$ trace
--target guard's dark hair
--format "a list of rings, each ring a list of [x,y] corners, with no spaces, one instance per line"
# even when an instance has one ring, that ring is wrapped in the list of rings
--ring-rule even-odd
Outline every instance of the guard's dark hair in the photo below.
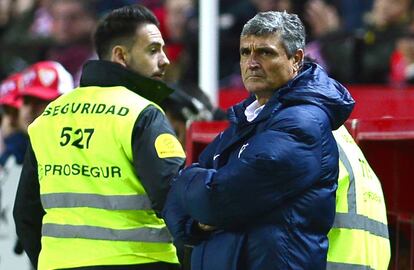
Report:
[[[105,16],[98,24],[94,37],[95,48],[99,59],[104,59],[108,60],[112,47],[118,44],[123,45],[130,46],[133,42],[137,28],[141,25],[146,24],[153,24],[159,27],[159,22],[152,12],[144,6],[136,4],[136,5],[125,6],[114,10]]]

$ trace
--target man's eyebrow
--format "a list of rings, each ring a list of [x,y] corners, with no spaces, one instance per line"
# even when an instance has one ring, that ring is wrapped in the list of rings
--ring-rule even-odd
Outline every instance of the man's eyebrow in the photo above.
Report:
[[[264,46],[262,47],[258,46],[257,48],[256,46],[256,51],[270,51],[275,52],[276,50],[272,47],[268,46]]]
[[[275,52],[277,51],[276,48],[273,47],[268,45],[259,45],[252,48],[249,46],[241,46],[239,50],[242,51],[248,51],[252,50],[257,51],[270,51]]]
[[[259,49],[266,48],[274,49],[274,46],[267,44],[259,44],[255,47]]]
[[[154,41],[149,44],[146,46],[163,46],[163,43],[156,41]]]
[[[163,48],[165,47],[165,43],[156,41],[155,41],[153,42],[152,42],[146,46],[144,47],[147,48]]]

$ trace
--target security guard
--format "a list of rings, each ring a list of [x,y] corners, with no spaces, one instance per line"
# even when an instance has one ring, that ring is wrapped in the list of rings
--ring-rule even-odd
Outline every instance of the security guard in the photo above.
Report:
[[[327,270],[360,270],[364,269],[387,270],[390,259],[390,246],[388,232],[386,210],[381,185],[379,180],[369,165],[362,152],[344,126],[342,126],[337,130],[333,132],[339,148],[340,164],[338,187],[336,194],[336,215],[333,227],[328,235],[329,242]]]
[[[169,62],[163,50],[164,42],[158,28],[158,21],[150,11],[142,6],[134,5],[115,10],[105,17],[98,27],[94,37],[98,55],[101,60],[88,62],[84,67],[80,87],[50,103],[43,113],[29,126],[30,144],[24,164],[14,208],[14,214],[18,235],[34,266],[38,269],[154,269],[161,270],[178,269],[178,262],[170,234],[159,214],[163,207],[170,181],[184,163],[185,154],[164,114],[157,104],[172,91],[161,80]]]

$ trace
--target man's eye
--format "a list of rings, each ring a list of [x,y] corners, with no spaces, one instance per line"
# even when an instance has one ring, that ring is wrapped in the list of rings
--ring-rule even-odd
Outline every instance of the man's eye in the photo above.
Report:
[[[249,50],[240,50],[240,54],[241,56],[245,56],[249,55],[250,51],[249,53]]]
[[[264,56],[268,56],[273,55],[273,52],[268,50],[263,50],[259,53]]]
[[[149,52],[152,54],[156,54],[158,51],[158,49],[156,48],[150,48]]]

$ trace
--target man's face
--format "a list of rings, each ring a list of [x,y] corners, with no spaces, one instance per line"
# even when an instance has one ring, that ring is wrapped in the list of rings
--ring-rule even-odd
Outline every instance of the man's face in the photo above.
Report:
[[[170,63],[163,49],[165,44],[160,32],[156,25],[152,24],[145,24],[137,28],[134,44],[131,47],[125,62],[127,67],[141,75],[153,78],[153,79],[162,80],[164,76],[166,68]]]
[[[67,44],[72,42],[76,42],[89,37],[93,31],[96,21],[91,14],[87,12],[83,6],[79,2],[73,1],[59,1],[52,4],[51,12],[53,20],[53,38],[60,44]]]
[[[247,90],[257,96],[263,95],[270,97],[273,91],[274,90],[284,85],[297,74],[298,69],[298,64],[294,57],[289,58],[281,42],[276,34],[270,34],[268,35],[260,36],[250,35],[242,36],[240,40],[240,64],[243,83]]]

